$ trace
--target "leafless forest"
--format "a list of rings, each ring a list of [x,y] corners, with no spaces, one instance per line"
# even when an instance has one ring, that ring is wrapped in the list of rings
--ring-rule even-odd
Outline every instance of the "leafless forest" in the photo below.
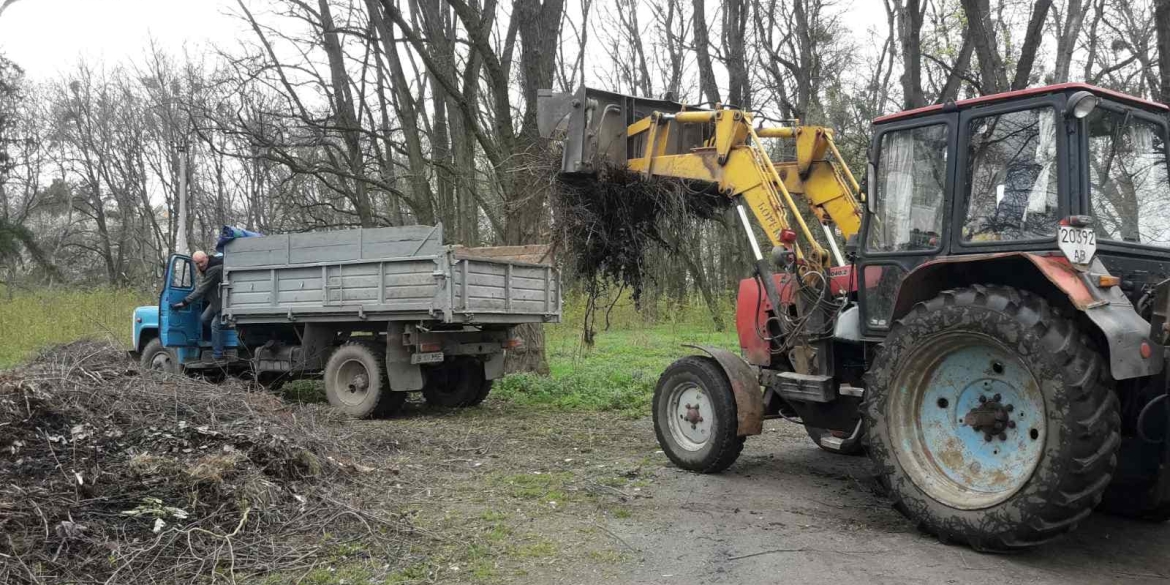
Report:
[[[251,33],[232,45],[180,56],[146,45],[140,58],[125,64],[84,60],[53,81],[30,82],[17,64],[0,57],[0,279],[13,288],[82,283],[150,287],[182,228],[195,244],[208,245],[219,225],[232,224],[266,232],[443,222],[452,240],[469,245],[520,244],[549,241],[557,223],[548,200],[553,183],[550,148],[536,134],[537,89],[570,90],[583,83],[615,91],[702,103],[723,102],[751,109],[770,120],[795,118],[833,127],[851,165],[863,169],[870,119],[900,109],[1048,83],[1083,81],[1157,100],[1170,101],[1170,0],[756,0],[238,0],[233,16]],[[745,270],[741,245],[727,220],[696,225],[673,249],[651,251],[647,294],[677,298],[699,293],[708,298],[730,288]],[[870,22],[864,35],[847,29],[845,14],[862,3],[884,1],[885,22]],[[176,203],[182,157],[186,157],[191,197],[190,226],[177,226]]]

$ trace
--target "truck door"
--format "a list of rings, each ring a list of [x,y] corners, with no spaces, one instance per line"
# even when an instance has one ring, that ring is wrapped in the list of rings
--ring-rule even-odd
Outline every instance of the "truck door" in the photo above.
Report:
[[[169,261],[163,291],[160,297],[159,313],[160,317],[160,336],[164,347],[198,347],[200,335],[200,303],[180,309],[173,309],[171,305],[184,299],[195,288],[194,264],[188,256],[172,255]]]

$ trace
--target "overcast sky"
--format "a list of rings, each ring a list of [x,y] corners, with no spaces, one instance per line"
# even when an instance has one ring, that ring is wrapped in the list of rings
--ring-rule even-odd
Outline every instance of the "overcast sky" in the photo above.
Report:
[[[210,42],[229,48],[240,35],[252,35],[238,19],[228,14],[237,7],[236,0],[19,0],[7,9],[0,18],[0,51],[21,66],[32,79],[50,79],[75,64],[79,57],[109,63],[141,58],[151,37],[168,51],[179,55],[184,48],[197,53]],[[845,8],[844,21],[864,50],[876,42],[867,31],[875,26],[885,31],[885,14],[882,0],[840,0]],[[566,7],[572,15],[581,12],[575,0],[568,0]]]

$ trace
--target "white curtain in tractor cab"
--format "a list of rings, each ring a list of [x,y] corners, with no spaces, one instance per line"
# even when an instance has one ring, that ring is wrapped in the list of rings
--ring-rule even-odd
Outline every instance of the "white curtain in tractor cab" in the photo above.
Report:
[[[904,243],[909,241],[912,224],[912,210],[915,184],[914,168],[916,140],[913,132],[898,132],[886,135],[891,139],[882,151],[883,163],[888,169],[883,186],[885,212],[884,216],[887,235],[886,242],[891,243],[895,242]]]
[[[1037,110],[1039,121],[1039,134],[1035,157],[1036,162],[1042,162],[1042,167],[1029,193],[1028,202],[1022,221],[1026,222],[1028,213],[1046,214],[1057,207],[1056,190],[1049,188],[1057,163],[1055,123],[1055,115],[1052,109]]]

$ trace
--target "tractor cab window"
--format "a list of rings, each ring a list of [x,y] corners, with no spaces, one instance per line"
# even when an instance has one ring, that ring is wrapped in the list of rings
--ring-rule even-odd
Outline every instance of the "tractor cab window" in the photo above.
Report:
[[[937,249],[943,221],[943,205],[946,176],[948,128],[944,123],[902,130],[891,131],[882,135],[876,174],[875,213],[871,215],[866,249],[878,252],[898,252]]]
[[[1170,178],[1168,174],[1165,129],[1161,124],[1122,112],[1097,107],[1086,119],[1088,134],[1090,193],[1095,230],[1100,238],[1170,247]]]
[[[1045,238],[1054,236],[1059,219],[1058,202],[1057,127],[1055,110],[1047,107],[973,118],[970,122],[965,186],[968,205],[962,232],[965,241],[984,242]]]

